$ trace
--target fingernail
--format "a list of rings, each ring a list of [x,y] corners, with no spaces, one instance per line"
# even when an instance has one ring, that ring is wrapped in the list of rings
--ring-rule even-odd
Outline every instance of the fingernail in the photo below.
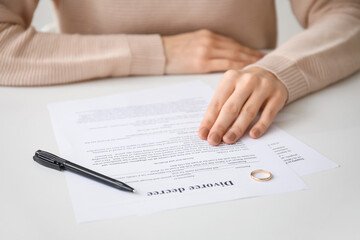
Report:
[[[212,134],[211,139],[214,143],[218,144],[221,140],[219,135],[217,133],[213,133],[215,134]]]
[[[208,129],[204,127],[205,128],[201,128],[199,131],[200,135],[201,138],[206,139],[209,133],[209,130]]]
[[[257,137],[260,135],[260,131],[257,129],[256,128],[253,132],[254,136]]]
[[[233,142],[231,141],[235,141],[236,137],[236,135],[232,132],[228,133],[227,133],[225,137],[230,141]]]

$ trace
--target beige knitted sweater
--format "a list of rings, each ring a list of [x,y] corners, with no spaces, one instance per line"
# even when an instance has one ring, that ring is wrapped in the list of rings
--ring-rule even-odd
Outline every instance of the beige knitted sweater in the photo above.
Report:
[[[32,17],[37,5],[38,0],[0,0],[0,85],[17,86],[26,86],[60,84],[98,78],[134,75],[163,75],[166,61],[160,35],[172,35],[202,29],[207,29],[234,38],[242,44],[255,49],[274,48],[276,44],[276,14],[273,0],[54,0],[61,34],[56,34],[37,32],[31,26]],[[353,73],[360,68],[360,0],[292,0],[293,12],[305,30],[292,38],[255,64],[272,72],[285,84],[289,92],[289,102],[324,87]]]

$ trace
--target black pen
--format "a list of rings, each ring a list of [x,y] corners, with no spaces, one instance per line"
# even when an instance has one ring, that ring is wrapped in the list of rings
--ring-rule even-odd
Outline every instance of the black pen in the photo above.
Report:
[[[69,170],[77,173],[83,176],[90,178],[94,180],[116,188],[120,190],[132,192],[134,193],[136,190],[126,184],[117,180],[106,176],[86,168],[59,157],[55,155],[42,150],[38,150],[33,157],[34,161],[35,161],[44,166],[55,169],[60,171],[63,170]]]

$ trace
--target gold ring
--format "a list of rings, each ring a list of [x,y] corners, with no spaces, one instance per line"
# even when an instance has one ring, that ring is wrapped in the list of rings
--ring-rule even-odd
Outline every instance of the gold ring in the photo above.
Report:
[[[263,182],[265,181],[269,181],[272,177],[272,176],[271,172],[265,170],[259,169],[257,170],[255,170],[250,173],[250,177],[254,180]],[[259,178],[260,177],[255,177],[256,172],[257,173],[263,173],[267,175],[267,177]]]

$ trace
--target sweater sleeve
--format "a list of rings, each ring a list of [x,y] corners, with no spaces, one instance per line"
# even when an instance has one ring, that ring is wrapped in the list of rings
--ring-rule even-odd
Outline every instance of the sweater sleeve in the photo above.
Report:
[[[292,0],[292,5],[293,11],[298,20],[305,30],[296,35],[273,51],[256,63],[251,65],[261,67],[275,74],[286,86],[289,94],[288,103],[346,77],[355,72],[360,68],[360,0],[355,0]]]
[[[135,75],[159,75],[164,74],[165,60],[161,37],[157,35],[127,35],[123,34],[101,35],[55,34],[38,32],[30,25],[38,0],[0,0],[0,85],[7,86],[30,86],[60,84],[68,83],[91,79],[109,77]]]

